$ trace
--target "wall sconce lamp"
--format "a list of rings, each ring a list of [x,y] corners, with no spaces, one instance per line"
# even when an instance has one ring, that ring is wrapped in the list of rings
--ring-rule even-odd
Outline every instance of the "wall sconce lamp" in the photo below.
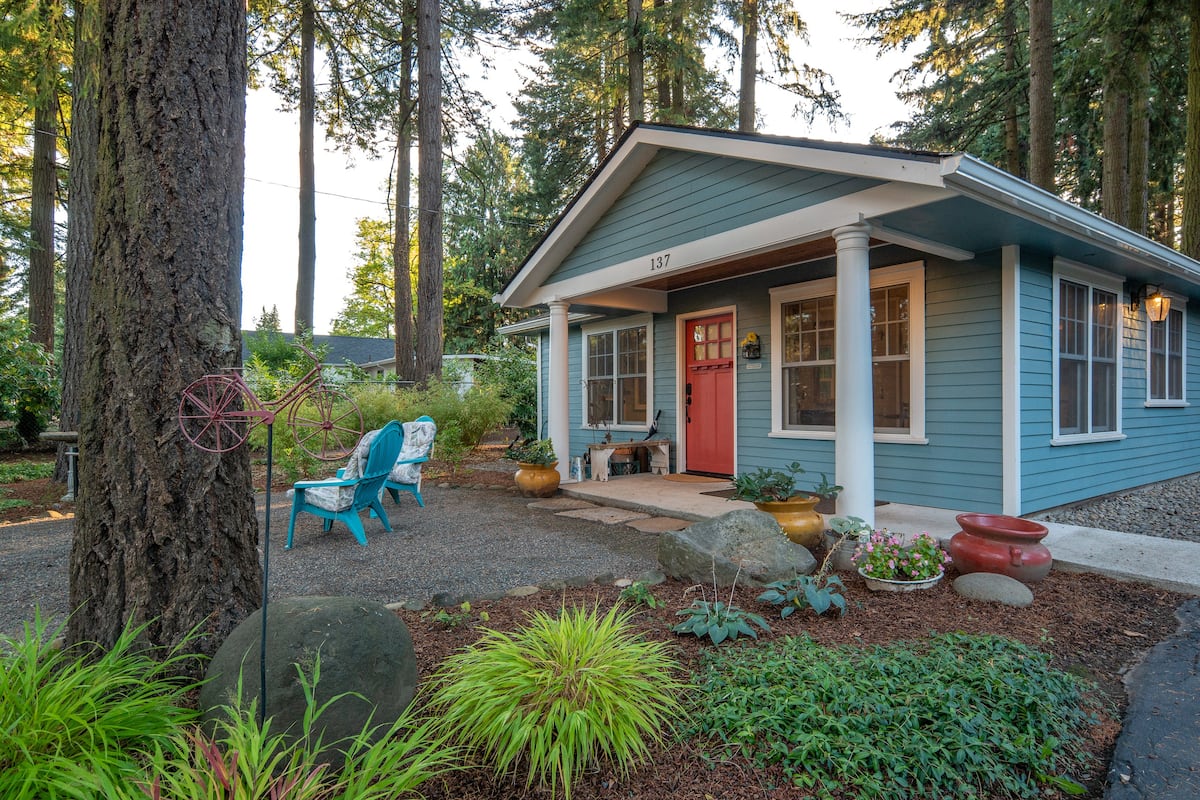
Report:
[[[1145,285],[1135,288],[1131,296],[1131,311],[1137,312],[1141,303],[1145,303],[1147,316],[1152,323],[1161,323],[1167,318],[1171,303],[1170,298],[1161,293],[1161,286]]]

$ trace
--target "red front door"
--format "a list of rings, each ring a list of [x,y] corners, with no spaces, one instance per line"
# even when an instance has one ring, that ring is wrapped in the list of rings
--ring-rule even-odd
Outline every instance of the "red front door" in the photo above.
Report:
[[[735,346],[732,313],[690,320],[686,322],[684,347],[686,354],[685,413],[686,471],[730,475],[734,472],[734,390]]]

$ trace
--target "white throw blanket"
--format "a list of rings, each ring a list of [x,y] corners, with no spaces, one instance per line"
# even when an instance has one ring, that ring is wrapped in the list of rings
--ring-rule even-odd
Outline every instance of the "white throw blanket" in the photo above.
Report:
[[[403,423],[403,445],[397,461],[389,476],[391,482],[402,484],[418,484],[421,477],[421,464],[402,463],[427,456],[433,445],[436,434],[436,424],[430,421],[413,421]]]

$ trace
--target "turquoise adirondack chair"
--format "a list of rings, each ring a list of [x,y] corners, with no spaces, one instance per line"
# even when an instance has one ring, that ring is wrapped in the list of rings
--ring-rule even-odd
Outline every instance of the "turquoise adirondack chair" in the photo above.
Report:
[[[391,496],[395,504],[399,505],[399,491],[411,492],[421,508],[425,506],[421,492],[422,472],[422,464],[428,461],[432,455],[437,429],[433,419],[425,414],[413,421],[403,423],[403,445],[397,460],[384,484],[385,488]]]
[[[336,478],[319,481],[304,481],[295,483],[286,547],[292,549],[296,516],[301,513],[309,513],[324,518],[324,531],[330,531],[333,521],[341,521],[348,527],[361,545],[366,546],[367,540],[359,513],[369,508],[380,519],[386,532],[392,529],[380,498],[384,484],[401,451],[402,431],[399,422],[393,420],[377,431],[370,432],[364,436],[352,454],[346,467],[339,471]]]

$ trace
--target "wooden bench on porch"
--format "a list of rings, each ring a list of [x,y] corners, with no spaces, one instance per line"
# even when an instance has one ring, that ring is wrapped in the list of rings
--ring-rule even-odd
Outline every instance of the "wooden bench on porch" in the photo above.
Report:
[[[649,455],[649,469],[652,474],[663,475],[669,473],[670,439],[654,439],[652,440],[588,444],[592,480],[607,481],[610,476],[610,459],[615,452],[621,450],[647,450]]]

